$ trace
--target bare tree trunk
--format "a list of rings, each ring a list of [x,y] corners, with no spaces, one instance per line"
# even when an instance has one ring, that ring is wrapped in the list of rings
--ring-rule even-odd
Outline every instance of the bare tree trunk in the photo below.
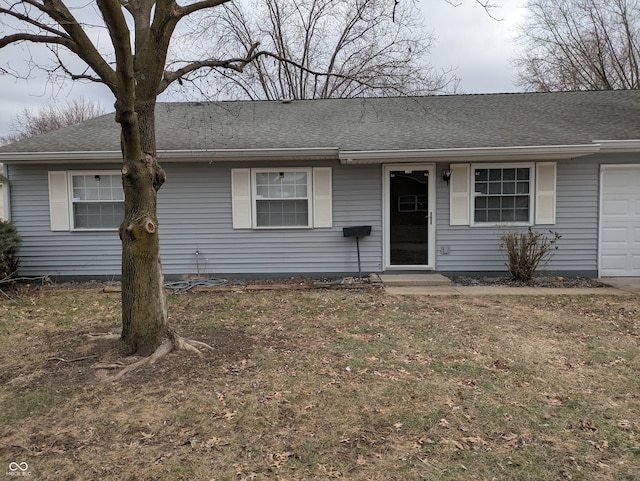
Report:
[[[142,356],[149,356],[168,338],[167,310],[163,276],[160,258],[157,211],[157,193],[167,177],[155,158],[154,115],[154,102],[148,102],[137,107],[137,127],[139,134],[141,147],[137,153],[131,152],[126,144],[128,138],[123,129],[123,150],[124,156],[122,174],[125,198],[123,223],[120,228],[120,237],[122,241],[122,320],[123,328],[121,338],[127,353],[136,353]]]

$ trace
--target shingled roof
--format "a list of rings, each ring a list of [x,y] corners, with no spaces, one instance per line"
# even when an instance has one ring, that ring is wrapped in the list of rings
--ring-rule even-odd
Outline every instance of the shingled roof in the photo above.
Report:
[[[463,95],[412,97],[303,100],[287,102],[277,101],[198,102],[188,103],[158,103],[156,110],[157,146],[160,151],[193,151],[197,150],[337,148],[342,151],[358,151],[572,145],[587,144],[600,140],[627,140],[640,138],[640,90],[576,92]],[[12,153],[119,151],[119,130],[112,113],[97,118],[0,148],[1,157],[5,158]]]

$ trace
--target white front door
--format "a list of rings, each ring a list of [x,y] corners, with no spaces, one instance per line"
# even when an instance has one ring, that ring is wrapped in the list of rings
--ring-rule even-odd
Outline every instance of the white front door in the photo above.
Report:
[[[602,166],[601,177],[600,239],[600,261],[599,276],[640,276],[640,165]]]
[[[385,269],[433,270],[435,262],[435,166],[431,164],[392,164],[384,166],[383,176],[384,182]]]

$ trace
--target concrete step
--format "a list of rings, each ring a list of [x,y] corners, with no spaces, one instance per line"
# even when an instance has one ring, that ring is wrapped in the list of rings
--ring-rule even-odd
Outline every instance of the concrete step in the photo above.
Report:
[[[418,286],[451,286],[451,280],[443,275],[435,273],[425,274],[393,274],[387,273],[378,275],[385,286],[403,287]]]

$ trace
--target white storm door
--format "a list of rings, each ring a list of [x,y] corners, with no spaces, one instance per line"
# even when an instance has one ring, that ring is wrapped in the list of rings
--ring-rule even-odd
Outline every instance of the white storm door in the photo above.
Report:
[[[433,270],[435,262],[435,166],[431,164],[390,164],[383,167],[385,246],[385,269]]]

